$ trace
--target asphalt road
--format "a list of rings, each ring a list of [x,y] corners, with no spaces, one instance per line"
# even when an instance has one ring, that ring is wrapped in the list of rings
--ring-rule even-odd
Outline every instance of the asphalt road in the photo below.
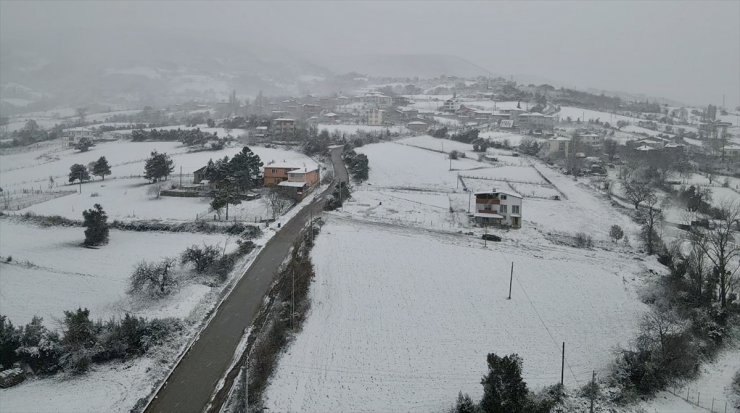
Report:
[[[227,298],[222,302],[216,314],[201,332],[200,337],[174,369],[166,383],[160,390],[145,411],[151,413],[167,412],[178,413],[201,412],[208,404],[218,382],[228,369],[243,333],[253,322],[272,283],[277,270],[287,256],[289,251],[301,230],[311,217],[311,210],[316,217],[322,212],[326,196],[321,196],[305,207],[280,229],[260,252]],[[336,180],[347,181],[348,175],[341,158],[341,149],[332,149],[331,155]],[[325,194],[330,193],[331,187]]]

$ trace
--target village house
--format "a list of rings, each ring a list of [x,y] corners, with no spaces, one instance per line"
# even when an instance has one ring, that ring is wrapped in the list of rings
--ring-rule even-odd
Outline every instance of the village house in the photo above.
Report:
[[[600,147],[603,145],[604,139],[601,134],[593,133],[586,133],[579,135],[579,137],[582,143],[594,147]]]
[[[276,137],[284,138],[289,137],[293,137],[295,133],[296,125],[295,119],[287,118],[277,118],[272,121],[271,134]]]
[[[96,138],[93,131],[87,128],[73,128],[65,131],[66,138],[66,142],[67,146],[72,147],[76,145],[84,138],[88,139],[90,142],[94,142]]]
[[[448,99],[444,102],[442,110],[446,112],[451,112],[453,113],[460,109],[461,104],[460,103],[456,96],[451,97],[453,98]]]
[[[521,196],[509,193],[496,191],[495,188],[493,191],[475,192],[475,212],[473,215],[476,221],[479,225],[488,226],[492,225],[497,226],[505,226],[513,228],[521,228],[522,198]]]
[[[516,115],[517,123],[520,130],[529,131],[533,131],[538,130],[542,131],[546,130],[550,131],[554,129],[555,120],[553,116],[549,116],[534,112],[535,113],[521,113]]]
[[[367,124],[373,126],[379,126],[383,125],[384,120],[385,110],[379,109],[371,109],[368,113]]]
[[[320,179],[319,168],[315,166],[300,166],[288,163],[273,163],[263,166],[264,187],[277,187],[285,194],[295,199],[301,199],[312,188],[318,185]]]
[[[558,136],[547,140],[547,144],[546,148],[548,156],[552,156],[557,154],[564,155],[569,153],[571,140],[570,138],[562,136]]]

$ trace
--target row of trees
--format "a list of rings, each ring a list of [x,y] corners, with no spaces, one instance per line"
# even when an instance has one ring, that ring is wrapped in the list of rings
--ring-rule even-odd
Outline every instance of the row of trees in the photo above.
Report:
[[[144,178],[156,183],[160,180],[165,179],[174,171],[174,163],[170,157],[165,153],[160,153],[153,151],[145,163],[144,174]],[[78,164],[73,164],[70,168],[68,179],[70,183],[77,181],[88,181],[91,179],[90,174],[98,176],[102,179],[111,174],[111,167],[105,156],[101,156],[98,160],[93,162],[88,165]]]
[[[68,177],[70,183],[77,181],[87,181],[91,179],[90,174],[101,177],[102,181],[107,176],[111,174],[111,168],[105,156],[101,156],[98,160],[91,163],[87,166],[82,164],[74,164],[70,167],[70,171]]]
[[[344,150],[343,159],[348,168],[348,172],[356,182],[361,182],[368,179],[369,175],[369,160],[365,154],[359,154],[352,149]]]
[[[133,130],[131,136],[133,141],[137,142],[146,141],[174,141],[181,142],[186,146],[204,145],[209,142],[221,142],[221,147],[223,147],[223,140],[218,137],[216,133],[203,132],[199,128],[193,129],[181,129],[162,129],[142,130],[144,129]]]
[[[79,374],[86,372],[92,363],[100,363],[117,359],[128,359],[140,356],[153,347],[161,344],[176,331],[184,328],[179,320],[171,319],[158,319],[148,320],[128,314],[118,320],[112,319],[106,322],[90,320],[90,310],[80,308],[75,311],[64,311],[61,334],[46,327],[40,317],[34,317],[30,323],[24,326],[16,327],[4,316],[0,315],[0,365],[9,367],[19,363],[36,374],[47,375],[63,371]]]

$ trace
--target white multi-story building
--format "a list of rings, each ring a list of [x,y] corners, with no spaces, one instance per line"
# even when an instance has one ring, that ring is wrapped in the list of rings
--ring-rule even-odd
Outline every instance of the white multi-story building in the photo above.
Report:
[[[478,224],[485,225],[508,226],[514,228],[521,228],[522,197],[515,194],[497,191],[494,189],[493,191],[479,192],[475,192],[475,211],[474,216],[475,220]]]
[[[368,119],[367,121],[368,125],[379,126],[383,125],[384,120],[385,110],[379,109],[371,109],[368,113]]]

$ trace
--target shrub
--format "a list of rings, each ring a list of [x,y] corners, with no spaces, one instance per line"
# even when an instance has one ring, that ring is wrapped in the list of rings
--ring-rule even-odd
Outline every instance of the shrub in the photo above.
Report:
[[[181,254],[181,262],[183,265],[188,264],[193,264],[194,269],[198,274],[202,273],[215,262],[220,252],[216,247],[210,245],[206,245],[201,248],[201,247],[194,245],[188,248]]]
[[[623,238],[624,236],[624,232],[620,226],[615,224],[611,226],[609,234],[611,239],[615,242],[616,242]]]
[[[143,261],[138,264],[135,269],[130,278],[130,287],[129,292],[134,293],[145,292],[152,296],[161,297],[170,293],[172,288],[175,284],[176,280],[171,270],[176,259],[166,258],[161,261],[155,263]]]
[[[581,248],[589,248],[593,247],[593,241],[592,237],[582,232],[580,232],[575,235],[574,239],[576,247]]]
[[[460,157],[460,153],[458,151],[454,150],[449,153],[449,159],[456,160]]]

